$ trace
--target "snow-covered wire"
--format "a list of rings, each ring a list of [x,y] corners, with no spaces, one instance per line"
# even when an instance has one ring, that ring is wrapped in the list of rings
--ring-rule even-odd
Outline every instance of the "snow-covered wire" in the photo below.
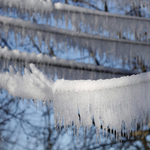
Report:
[[[8,47],[2,48],[0,46],[0,58],[6,59],[5,66],[8,66],[9,62],[8,61],[10,60],[17,61],[17,60],[21,62],[27,62],[24,64],[31,64],[29,63],[39,64],[43,64],[43,65],[59,67],[73,69],[77,70],[90,71],[99,73],[101,72],[110,74],[123,75],[128,75],[137,74],[138,72],[121,69],[110,68],[108,67],[98,66],[90,64],[75,62],[77,61],[61,59],[56,57],[51,57],[47,55],[32,53],[30,54],[26,52],[21,52],[18,50],[11,50],[11,51],[6,48]],[[26,66],[27,68],[29,67],[27,66]]]
[[[69,4],[77,5],[81,7],[84,7],[104,11],[114,11],[115,8],[115,12],[122,14],[122,13],[126,14],[126,12],[130,12],[131,14],[138,13],[138,12],[142,14],[142,13],[146,7],[147,12],[145,13],[149,14],[150,3],[149,0],[124,0],[126,1],[122,0],[80,0],[82,1],[74,0],[67,0],[68,5]],[[51,0],[54,2],[61,2],[65,3],[66,1],[64,0]]]
[[[73,121],[78,130],[82,125],[89,128],[92,124],[92,120],[94,116],[97,135],[99,132],[101,123],[100,120],[102,121],[103,127],[106,129],[108,125],[110,129],[113,127],[121,137],[121,130],[125,131],[125,133],[129,134],[131,130],[136,131],[135,125],[140,122],[144,121],[144,120],[150,113],[150,100],[149,102],[150,94],[150,73],[143,73],[138,75],[134,75],[129,77],[123,77],[116,79],[116,78],[108,80],[98,80],[94,81],[90,80],[72,80],[72,81],[62,79],[55,82],[49,79],[32,64],[30,66],[32,73],[29,70],[25,69],[23,77],[19,72],[16,73],[10,65],[9,69],[9,73],[0,73],[0,87],[5,89],[13,96],[30,99],[41,100],[52,100],[53,102],[54,114],[56,126],[62,124],[62,117],[65,128]],[[78,109],[81,117],[81,120],[79,120],[78,115]],[[121,125],[124,121],[125,125]]]
[[[121,58],[122,60],[126,60],[127,65],[131,65],[131,69],[132,67],[132,60],[134,56],[135,58],[140,55],[141,61],[145,60],[145,64],[149,65],[150,56],[149,53],[149,49],[150,43],[144,42],[139,42],[120,39],[111,38],[88,34],[85,33],[68,30],[60,29],[46,25],[41,25],[27,21],[24,21],[20,19],[15,19],[7,17],[1,16],[0,17],[0,32],[5,34],[6,38],[8,36],[10,31],[14,31],[15,37],[18,34],[22,35],[21,36],[23,42],[27,35],[28,37],[34,39],[36,36],[38,39],[40,47],[43,39],[45,41],[45,45],[50,49],[50,43],[52,42],[53,48],[54,46],[57,50],[61,45],[61,49],[67,50],[69,46],[71,49],[71,47],[75,50],[79,50],[83,53],[86,50],[92,50],[93,54],[99,53],[99,56],[106,55],[106,58],[113,58],[113,60],[117,62],[114,63],[120,63],[116,61]]]
[[[21,13],[25,13],[29,12],[30,16],[33,12],[41,13],[41,14],[45,13],[49,13],[53,10],[53,6],[51,0],[46,1],[42,0],[0,0],[0,4],[1,8],[5,11],[4,12],[9,8],[10,10],[10,8],[14,8],[19,9],[17,10]]]
[[[39,16],[37,15],[33,15],[33,12],[38,13],[40,12],[41,16],[46,18],[48,23],[50,21],[50,25],[54,25],[54,21],[55,23],[55,27],[68,29],[69,28],[77,32],[85,32],[93,34],[101,34],[106,37],[106,32],[108,32],[110,38],[111,37],[115,37],[117,32],[119,32],[120,36],[120,38],[127,39],[131,38],[132,36],[132,40],[138,40],[145,36],[147,42],[150,34],[150,19],[146,18],[129,16],[121,15],[105,12],[83,8],[76,6],[69,5],[60,3],[54,3],[54,5],[53,6],[50,2],[46,2],[44,1],[40,2],[35,0],[30,1],[17,0],[16,2],[13,0],[0,0],[1,5],[4,10],[4,12],[11,7],[12,8],[16,8],[18,12],[18,16],[21,16],[25,14],[29,11],[29,18],[35,16]]]
[[[68,22],[71,21],[72,26],[72,30],[74,30],[78,32],[88,32],[92,34],[100,34],[100,30],[102,30],[108,32],[110,37],[114,37],[116,33],[116,32],[120,32],[121,36],[120,38],[126,39],[130,38],[126,35],[129,34],[134,38],[131,40],[137,40],[136,36],[140,37],[140,35],[144,36],[146,31],[148,40],[150,33],[150,19],[148,18],[137,17],[131,16],[122,15],[111,13],[94,10],[79,7],[60,3],[55,3],[54,5],[54,9],[53,14],[57,25],[58,20],[63,18],[64,15],[65,20],[66,28],[68,28]]]
[[[11,26],[21,28],[22,30],[25,29],[32,30],[36,32],[38,31],[52,33],[66,36],[70,36],[74,37],[87,39],[94,40],[98,40],[114,42],[128,44],[137,45],[150,46],[150,43],[144,42],[133,41],[127,40],[119,39],[104,37],[96,35],[86,34],[88,33],[77,32],[69,30],[60,29],[47,25],[32,23],[29,21],[24,21],[20,19],[16,19],[8,17],[2,16],[0,16],[0,24],[3,25],[1,29],[1,32],[6,32],[6,36],[7,35],[9,31],[9,27],[12,31]],[[34,32],[33,34],[35,34]]]
[[[9,67],[9,72],[3,73],[0,74],[1,78],[0,84],[2,88],[6,89],[11,95],[15,97],[15,96],[23,98],[32,99],[34,99],[39,100],[37,99],[44,100],[51,100],[52,98],[52,94],[50,93],[52,89],[51,88],[52,84],[53,86],[53,81],[49,79],[49,81],[47,77],[47,76],[43,74],[37,68],[38,74],[35,75],[34,72],[32,75],[30,71],[31,70],[24,69],[24,75],[22,76],[20,72],[16,72],[12,66]],[[41,78],[39,78],[35,77],[37,76]],[[46,81],[46,82],[43,81],[47,80]]]

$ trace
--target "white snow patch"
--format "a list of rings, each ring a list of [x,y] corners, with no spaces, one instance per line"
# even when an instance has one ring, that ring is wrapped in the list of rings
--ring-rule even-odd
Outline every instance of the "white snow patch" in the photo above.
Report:
[[[24,71],[24,75],[22,76],[20,72],[15,73],[14,69],[10,66],[9,69],[10,73],[6,72],[7,73],[1,73],[0,76],[0,86],[8,91],[12,96],[16,97],[16,96],[18,97],[30,99],[43,100],[51,100],[53,95],[52,96],[52,91],[53,81],[48,79],[44,74],[34,67],[34,65],[30,65],[32,73],[28,70],[25,67]]]

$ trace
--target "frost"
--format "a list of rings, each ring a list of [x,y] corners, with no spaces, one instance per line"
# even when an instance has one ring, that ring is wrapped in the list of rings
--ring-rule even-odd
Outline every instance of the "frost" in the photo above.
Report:
[[[21,75],[18,71],[17,74],[10,65],[9,73],[0,73],[0,87],[5,89],[13,96],[30,99],[49,100],[53,101],[54,114],[55,120],[55,124],[62,125],[62,119],[63,117],[65,127],[72,124],[72,120],[78,131],[81,125],[89,129],[92,124],[92,118],[94,117],[97,134],[99,133],[100,122],[101,120],[104,130],[109,126],[110,129],[114,128],[121,137],[121,130],[124,130],[124,126],[121,125],[125,122],[125,129],[127,136],[134,128],[136,123],[141,123],[146,116],[150,114],[150,103],[149,99],[150,95],[149,88],[150,90],[150,72],[126,77],[116,78],[104,80],[72,80],[73,81],[61,79],[54,82],[49,79],[32,64],[30,64],[31,73],[28,69],[24,70],[25,75]],[[81,120],[79,122],[78,111],[79,110]]]

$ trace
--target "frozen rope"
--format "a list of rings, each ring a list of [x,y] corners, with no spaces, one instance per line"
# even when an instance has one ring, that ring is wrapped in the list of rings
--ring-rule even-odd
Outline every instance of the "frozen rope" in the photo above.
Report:
[[[122,13],[120,14],[128,12],[130,10],[132,11],[130,12],[133,12],[139,10],[140,8],[141,12],[143,12],[145,7],[147,9],[147,13],[149,14],[150,4],[149,0],[125,0],[127,1],[121,0],[91,0],[93,1],[87,0],[83,0],[82,2],[76,3],[76,1],[73,2],[72,0],[68,0],[67,2],[72,5],[73,3],[73,5],[77,5],[83,7],[90,8],[94,9],[92,8],[98,9],[102,11],[106,11],[106,7],[107,7],[107,11],[113,11],[113,8],[115,8],[115,11],[118,13]],[[61,0],[58,1],[62,2]],[[137,10],[135,10],[136,8]],[[129,8],[130,6],[130,9]],[[128,11],[127,10],[128,8]]]
[[[15,19],[7,17],[1,16],[0,17],[0,29],[2,34],[4,33],[5,37],[9,36],[9,32],[10,34],[13,29],[16,38],[15,38],[17,43],[17,35],[19,34],[21,37],[21,42],[22,40],[23,42],[26,37],[27,36],[33,40],[34,40],[36,36],[38,39],[39,46],[40,48],[43,40],[45,41],[45,45],[50,49],[50,42],[52,42],[53,47],[57,49],[60,45],[61,43],[61,49],[67,50],[68,46],[83,53],[83,52],[87,50],[88,51],[92,50],[92,51],[95,56],[97,52],[101,58],[105,53],[107,59],[112,59],[115,63],[119,63],[118,59],[126,60],[126,64],[131,66],[130,68],[132,68],[132,63],[133,58],[135,58],[139,57],[141,62],[144,60],[144,62],[148,67],[149,65],[150,56],[149,53],[149,49],[150,43],[144,42],[140,42],[127,40],[119,39],[104,37],[97,35],[95,35],[79,32],[57,28],[47,25],[38,24],[29,22],[30,21],[24,21],[20,19]]]
[[[0,5],[2,8],[4,12],[9,8],[11,12],[11,8],[15,8],[19,10],[16,11],[19,11],[21,13],[25,13],[29,12],[30,15],[34,12],[42,14],[45,13],[49,13],[53,10],[53,6],[51,0],[43,1],[45,0],[0,0]]]
[[[106,37],[106,33],[107,31],[107,36],[112,37],[116,37],[116,35],[119,31],[119,38],[125,39],[138,40],[145,38],[144,40],[148,42],[148,40],[150,33],[150,19],[146,18],[129,16],[122,15],[94,10],[89,9],[76,6],[69,5],[60,3],[54,3],[53,5],[49,2],[41,1],[43,2],[33,0],[30,2],[21,0],[17,0],[17,2],[12,1],[8,0],[2,1],[4,0],[0,0],[0,3],[5,12],[7,9],[12,8],[16,8],[18,12],[18,17],[22,15],[27,12],[22,11],[22,7],[28,12],[29,10],[29,16],[32,18],[39,15],[37,14],[40,12],[42,18],[46,18],[46,22],[55,27],[60,28],[70,29],[75,31],[78,32],[86,32],[92,34],[101,34]],[[35,16],[33,12],[37,13]],[[40,18],[37,19],[37,23],[39,19]],[[30,9],[28,10],[25,9]]]
[[[150,114],[150,100],[149,102],[150,94],[150,72],[140,74],[126,77],[122,77],[117,79],[115,78],[108,80],[73,80],[71,81],[62,79],[55,82],[49,79],[32,64],[30,64],[31,73],[29,70],[25,69],[23,77],[19,72],[16,73],[10,65],[9,73],[0,73],[0,87],[5,89],[13,96],[30,99],[49,100],[53,101],[54,115],[56,124],[62,125],[62,119],[63,117],[64,126],[67,127],[73,121],[78,131],[81,126],[88,127],[88,130],[92,124],[92,119],[94,116],[95,125],[97,129],[96,131],[100,130],[100,119],[102,122],[104,130],[109,126],[110,129],[115,129],[117,133],[121,136],[121,130],[124,130],[124,125],[121,127],[122,123],[125,123],[125,130],[127,135],[133,130],[138,130],[134,128],[135,123],[142,122],[146,116]],[[81,117],[81,121],[79,121],[78,114],[78,109]]]
[[[139,73],[135,71],[131,71],[122,69],[109,68],[109,67],[98,66],[90,64],[82,63],[71,60],[60,59],[60,58],[55,57],[51,57],[45,54],[46,55],[39,53],[41,54],[32,53],[30,54],[26,52],[21,52],[18,50],[8,50],[7,47],[3,48],[0,47],[0,58],[5,59],[5,66],[3,67],[7,67],[8,65],[10,60],[17,61],[17,60],[21,62],[25,62],[25,64],[31,64],[29,63],[40,64],[50,66],[52,66],[66,68],[78,70],[88,71],[97,72],[109,73],[119,75],[129,75],[136,74]],[[26,66],[27,68],[29,67],[27,66]]]

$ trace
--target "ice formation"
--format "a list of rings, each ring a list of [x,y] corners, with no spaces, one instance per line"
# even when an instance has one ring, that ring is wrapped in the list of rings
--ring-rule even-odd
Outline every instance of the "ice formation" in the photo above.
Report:
[[[107,67],[99,66],[97,66],[90,64],[81,63],[70,60],[60,59],[55,57],[51,57],[47,55],[32,53],[30,54],[26,52],[21,52],[18,50],[8,50],[7,47],[3,48],[0,47],[0,66],[2,73],[4,69],[5,70],[8,70],[9,65],[11,65],[17,70],[21,72],[23,71],[24,67],[29,68],[29,64],[33,62],[36,66],[38,68],[48,74],[48,73],[53,77],[54,77],[56,73],[59,79],[63,78],[68,79],[104,79],[108,78],[117,77],[128,75],[136,74],[139,72],[125,70],[121,69],[115,69]]]
[[[12,96],[16,97],[16,96],[21,98],[34,99],[39,100],[37,99],[44,100],[44,101],[52,99],[52,90],[53,82],[52,80],[48,80],[46,75],[45,75],[37,69],[32,64],[30,65],[32,72],[32,73],[27,69],[25,67],[24,71],[24,75],[22,76],[20,72],[16,72],[12,66],[9,67],[9,74],[8,72],[2,73],[0,75],[0,84],[1,88],[6,89]]]
[[[80,4],[80,3],[76,3],[76,1],[74,1],[74,3],[71,1],[73,0],[68,0],[68,3],[71,4],[73,3],[74,5],[77,4],[75,5],[80,5],[81,7],[88,7],[89,9],[89,5],[88,5],[89,3],[93,5],[100,10],[103,11],[105,10],[105,4],[104,6],[105,1],[107,3],[108,11],[110,11],[114,6],[117,11],[117,13],[123,14],[121,13],[123,12],[125,13],[127,9],[128,6],[128,10],[130,6],[131,11],[135,11],[135,8],[140,8],[142,12],[145,7],[147,10],[148,11],[150,7],[150,5],[149,0],[124,0],[126,1],[122,0],[94,0],[90,1],[88,0],[84,0],[83,4],[82,2],[81,2],[81,6]],[[60,1],[62,0],[58,0]],[[91,8],[93,8],[92,6]]]
[[[51,3],[51,0],[46,0],[46,2],[43,0],[32,0],[28,1],[26,0],[26,2],[23,0],[4,0],[6,1],[0,0],[0,2],[1,6],[10,7],[14,7],[18,8],[18,7],[23,5],[24,4],[26,5],[24,6],[29,6],[29,8],[25,7],[25,9],[33,9],[34,4],[38,9],[39,7],[37,6],[41,5],[44,5],[49,4],[47,2]],[[116,9],[118,6],[118,8],[122,8],[127,6],[127,7],[131,6],[130,7],[134,5],[134,7],[139,8],[140,5],[142,10],[144,5],[145,8],[149,8],[150,6],[149,0],[125,0],[127,1],[121,0],[104,0],[108,3],[106,4],[113,5],[111,4],[115,5]],[[93,5],[99,8],[99,6],[101,3],[101,2],[105,3],[104,2],[103,0],[92,0],[92,5]],[[88,3],[89,3],[89,0],[83,0]],[[70,0],[68,0],[68,3],[70,3]],[[65,2],[63,1],[65,0],[61,1],[61,2]],[[101,11],[103,11],[102,9]]]
[[[33,16],[39,16],[36,14],[40,13],[42,17],[42,18],[46,18],[46,23],[50,25],[54,26],[58,28],[69,29],[78,32],[82,32],[91,34],[98,35],[113,37],[119,38],[126,39],[130,39],[134,40],[141,39],[147,41],[150,34],[150,19],[130,16],[121,15],[105,12],[98,11],[80,7],[59,3],[54,3],[52,6],[51,2],[40,1],[34,0],[31,1],[27,0],[28,1],[20,0],[4,0],[6,1],[0,0],[0,4],[4,10],[4,12],[8,12],[9,14],[9,8],[16,9],[18,14],[18,17],[22,18],[22,14],[23,15],[29,12],[29,17],[28,18],[30,21]],[[38,20],[39,18],[35,19]]]
[[[94,10],[79,7],[60,3],[55,3],[54,5],[54,9],[52,13],[53,13],[55,21],[56,23],[60,18],[62,22],[62,25],[64,20],[65,22],[66,28],[68,28],[68,22],[71,21],[72,26],[72,30],[76,31],[77,32],[82,32],[99,35],[100,34],[100,30],[102,31],[106,31],[106,32],[101,34],[104,36],[108,35],[106,36],[112,37],[114,38],[116,33],[120,31],[121,38],[125,39],[129,39],[128,33],[131,36],[133,36],[134,40],[137,40],[135,36],[136,33],[139,38],[141,34],[144,38],[145,32],[146,30],[147,32],[147,37],[145,38],[149,37],[150,31],[150,19],[146,18],[144,18],[129,16],[122,15]],[[65,20],[62,19],[65,18]]]
[[[150,88],[150,72],[140,74],[126,77],[116,78],[105,80],[71,80],[66,80],[62,79],[55,82],[49,79],[32,64],[30,64],[31,72],[25,68],[25,73],[23,76],[18,71],[16,74],[12,67],[9,68],[9,73],[0,73],[0,87],[5,89],[13,96],[30,99],[49,100],[53,101],[53,105],[55,121],[56,127],[57,124],[62,125],[62,117],[65,128],[73,121],[78,130],[82,125],[89,129],[92,124],[92,118],[94,118],[97,134],[99,134],[100,126],[102,121],[103,128],[105,129],[109,126],[110,129],[114,128],[121,137],[121,131],[130,134],[131,130],[136,131],[136,124],[146,120],[146,115],[150,114],[150,100],[149,102],[150,94],[149,90]],[[78,113],[78,109],[81,117],[81,120],[79,120]],[[125,130],[123,124],[125,122]]]
[[[29,13],[31,16],[33,12],[39,13],[41,14],[45,13],[49,13],[51,12],[53,8],[51,0],[43,1],[45,0],[0,0],[0,5],[1,5],[4,12],[9,12],[6,10],[10,9],[10,14],[13,10],[13,8],[16,8],[18,13],[18,14],[23,15],[21,14]]]
[[[73,48],[75,50],[79,50],[83,54],[85,50],[86,51],[92,50],[93,54],[99,53],[100,57],[104,55],[105,53],[106,58],[112,60],[117,64],[119,59],[126,60],[125,63],[130,66],[130,64],[132,69],[132,61],[133,57],[138,57],[141,59],[140,62],[144,60],[145,64],[149,65],[150,56],[149,53],[149,49],[150,43],[144,42],[131,41],[119,39],[104,37],[98,35],[94,35],[85,33],[68,30],[60,29],[47,25],[39,25],[35,23],[32,23],[28,21],[24,21],[20,19],[15,19],[7,17],[1,16],[0,17],[0,33],[4,34],[7,37],[12,30],[16,36],[19,35],[23,42],[26,37],[32,38],[34,41],[35,37],[37,37],[39,46],[40,46],[42,42],[42,38],[45,42],[45,44],[50,50],[50,47],[51,43],[54,49],[58,49],[58,47],[62,47],[60,48],[66,50],[69,48]]]

